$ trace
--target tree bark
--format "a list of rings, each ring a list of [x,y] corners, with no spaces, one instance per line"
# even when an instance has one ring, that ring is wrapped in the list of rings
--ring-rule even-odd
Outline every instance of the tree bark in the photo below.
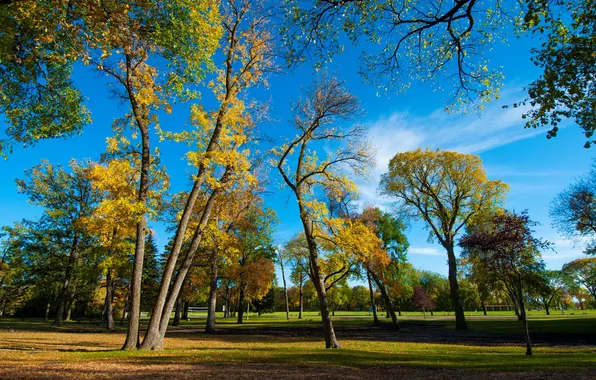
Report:
[[[147,222],[146,214],[143,212],[136,226],[136,234],[134,260],[130,286],[129,321],[127,335],[125,342],[122,348],[124,350],[130,350],[138,348],[140,344],[139,328],[141,309],[141,299],[142,277],[144,257]],[[151,156],[149,142],[149,134],[147,116],[148,110],[138,104],[134,90],[133,79],[133,63],[131,58],[127,53],[126,58],[126,88],[131,106],[133,115],[141,136],[141,162],[139,188],[137,196],[137,200],[139,204],[144,205],[147,203],[149,187],[149,173]]]
[[[385,307],[387,312],[391,318],[394,329],[399,330],[400,328],[397,318],[393,309],[391,301],[387,293],[384,285],[377,275],[372,271],[369,270],[369,272],[375,282],[381,293],[381,295],[384,301]]]
[[[216,319],[217,290],[218,270],[216,259],[217,259],[216,251],[215,248],[212,252],[210,260],[211,262],[211,269],[210,288],[208,306],[208,312],[205,331],[207,333],[215,333]],[[229,310],[226,306],[226,312]]]
[[[130,303],[130,293],[127,287],[127,292],[125,298],[125,303],[122,312],[121,320],[120,321],[120,325],[123,326],[127,315],[128,310],[128,306]]]
[[[175,307],[174,317],[172,325],[175,326],[179,326],[180,322],[181,311],[182,307],[182,303],[183,301],[181,297],[180,296],[177,300]]]
[[[46,305],[45,316],[44,320],[47,321],[49,320],[49,316],[51,305],[51,298],[50,296]]]
[[[377,314],[376,306],[374,298],[374,294],[372,285],[370,272],[367,269],[367,275],[369,290],[371,306],[373,313],[373,319],[375,324],[378,324],[379,322]]]
[[[468,328],[466,323],[464,310],[461,301],[459,290],[459,286],[457,280],[457,267],[456,258],[454,252],[454,243],[451,241],[445,244],[448,256],[449,281],[452,300],[456,318],[456,329],[465,330]]]
[[[230,284],[227,284],[226,293],[227,296],[226,301],[226,309],[224,314],[224,318],[230,318],[231,310],[231,289],[229,285]]]
[[[77,232],[73,237],[73,242],[70,248],[69,258],[65,272],[65,276],[62,288],[59,297],[58,297],[56,313],[53,325],[56,326],[61,326],[66,304],[67,299],[70,288],[70,283],[72,278],[72,274],[77,258],[77,251],[79,238]]]
[[[172,272],[164,273],[157,301],[153,311],[141,349],[148,349],[153,350],[160,349],[163,345],[163,340],[168,326],[170,313],[173,311],[174,305],[191,266],[196,253],[202,240],[203,230],[208,222],[217,197],[222,190],[219,188],[212,192],[204,207],[199,224],[195,231],[190,245],[174,279],[172,285],[166,278],[172,278],[175,262],[173,263],[171,268]],[[225,184],[231,173],[227,168],[220,181],[221,184]],[[170,265],[171,255],[168,261]]]
[[[286,311],[286,319],[288,320],[290,319],[289,308],[289,302],[288,297],[287,286],[285,276],[283,263],[283,259],[281,255],[279,255],[279,259],[281,270],[283,283]]]
[[[303,290],[303,284],[301,280],[299,288],[299,312],[298,319],[302,319],[303,317],[303,299],[304,295]]]
[[[527,316],[523,299],[523,292],[521,282],[519,279],[520,284],[519,285],[519,299],[518,299],[520,310],[520,316],[524,326],[525,339],[526,345],[526,355],[532,355],[532,349],[527,320]]]
[[[183,303],[182,315],[182,319],[188,321],[190,320],[189,315],[189,301],[186,301],[186,299]]]
[[[114,330],[113,307],[113,294],[112,277],[111,273],[112,269],[108,267],[106,277],[106,285],[105,310],[105,314],[106,330]]]
[[[241,283],[239,294],[238,305],[238,309],[237,324],[242,324],[243,322],[244,306],[243,308],[244,300],[244,285],[243,287]]]
[[[323,327],[325,343],[327,349],[334,348],[341,348],[335,334],[329,310],[325,284],[322,276],[318,259],[318,250],[316,242],[313,236],[312,227],[312,222],[311,222],[300,195],[300,191],[296,189],[296,192],[302,224],[304,229],[309,251],[309,262],[311,275],[311,279],[317,292],[319,303]]]
[[[486,316],[487,316],[487,311],[486,306],[484,301],[481,301],[481,305],[483,310],[483,315]]]

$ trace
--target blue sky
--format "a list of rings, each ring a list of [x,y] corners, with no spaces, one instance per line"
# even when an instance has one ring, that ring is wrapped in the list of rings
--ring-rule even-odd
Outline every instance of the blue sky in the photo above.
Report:
[[[361,202],[391,209],[391,201],[380,197],[376,191],[380,175],[385,171],[388,160],[398,152],[427,147],[453,150],[480,155],[490,179],[500,179],[511,185],[506,206],[519,211],[528,209],[531,217],[542,224],[536,228],[536,235],[555,243],[556,252],[544,252],[548,268],[558,269],[566,262],[582,255],[582,246],[564,239],[551,228],[548,213],[549,204],[554,196],[578,177],[588,172],[594,149],[583,149],[584,138],[578,127],[569,122],[556,139],[545,139],[546,129],[524,130],[521,117],[522,109],[502,108],[524,98],[523,86],[537,76],[538,72],[529,59],[528,49],[531,43],[513,38],[509,44],[496,47],[488,56],[493,67],[503,66],[505,82],[500,99],[488,105],[482,114],[447,114],[443,112],[445,93],[433,91],[433,86],[414,83],[406,94],[378,95],[376,87],[364,84],[357,75],[358,61],[357,49],[348,49],[343,55],[336,57],[328,70],[347,82],[346,86],[359,98],[366,113],[357,121],[367,126],[369,140],[377,149],[376,167],[372,168],[368,181],[358,180],[361,187]],[[8,160],[0,161],[0,225],[7,225],[23,218],[35,218],[41,213],[41,209],[28,204],[24,196],[17,194],[14,179],[23,177],[23,171],[44,159],[66,165],[70,159],[97,158],[105,147],[105,138],[111,135],[111,124],[114,118],[123,114],[126,109],[108,96],[104,79],[79,67],[76,72],[76,82],[82,88],[95,123],[86,127],[82,135],[66,139],[41,141],[36,146],[25,148],[17,147]],[[288,122],[291,103],[300,96],[300,88],[313,80],[313,70],[308,64],[292,72],[270,77],[269,87],[254,92],[261,100],[271,102],[271,122],[261,126],[262,131],[278,142],[293,134]],[[270,170],[270,192],[266,197],[267,204],[276,210],[281,221],[275,237],[281,245],[301,229],[294,201],[275,170]],[[446,255],[438,244],[427,241],[428,234],[422,223],[413,223],[407,232],[410,243],[409,260],[418,267],[447,274]],[[188,188],[188,175],[192,172],[182,157],[187,147],[166,142],[161,148],[163,161],[171,174],[173,190],[178,191]],[[160,121],[163,129],[179,129],[186,124],[187,111],[177,108],[173,114]],[[161,225],[153,223],[159,246],[163,248],[169,237]],[[449,87],[449,83],[441,83],[441,87]]]

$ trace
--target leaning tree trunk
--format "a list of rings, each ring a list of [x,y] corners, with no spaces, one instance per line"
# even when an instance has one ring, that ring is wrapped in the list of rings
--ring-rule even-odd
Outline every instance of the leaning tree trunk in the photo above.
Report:
[[[217,285],[218,273],[216,250],[213,250],[210,258],[211,264],[211,269],[210,288],[208,306],[208,312],[205,333],[215,333],[216,317],[217,291]],[[227,307],[226,310],[227,313]]]
[[[300,216],[302,222],[309,251],[309,262],[311,275],[311,279],[317,292],[323,326],[324,337],[326,348],[341,348],[335,334],[329,310],[325,285],[323,275],[322,277],[319,261],[318,250],[316,242],[313,236],[312,224],[300,196],[298,196],[298,201]],[[296,195],[300,194],[297,190]]]
[[[459,286],[457,280],[457,266],[456,259],[454,251],[454,246],[453,242],[447,242],[445,246],[448,256],[449,281],[452,301],[455,312],[456,320],[456,329],[466,330],[468,328],[466,323],[464,310],[461,301],[459,290]]]
[[[390,316],[392,320],[392,324],[395,329],[400,329],[399,323],[396,316],[392,306],[391,301],[387,293],[385,286],[379,278],[373,271],[369,271],[372,277],[380,291],[385,305],[386,311]]]
[[[172,261],[172,256],[169,257],[161,284],[160,288],[160,292],[151,317],[144,340],[140,348],[154,350],[163,348],[163,340],[168,327],[170,313],[173,309],[177,298],[202,240],[204,229],[208,222],[216,200],[222,189],[218,188],[212,192],[204,207],[199,224],[196,228],[190,245],[175,276],[173,274],[175,261]],[[220,184],[225,184],[231,175],[230,169],[226,167],[226,171],[220,180]],[[171,285],[168,279],[172,279]]]
[[[136,226],[136,234],[134,260],[130,286],[129,323],[126,340],[122,348],[124,350],[130,350],[138,348],[140,344],[139,329],[141,310],[141,299],[142,277],[145,247],[145,242],[147,223],[146,212],[142,212]],[[132,80],[133,70],[130,56],[126,54],[126,67],[127,71],[126,80],[126,87],[134,118],[141,135],[141,162],[139,188],[137,196],[138,203],[143,206],[147,203],[149,186],[150,153],[148,124],[146,119],[148,111],[137,102]]]
[[[113,307],[113,289],[112,282],[113,282],[111,274],[112,269],[108,267],[106,277],[106,291],[105,304],[104,309],[105,307],[105,312],[106,330],[114,330]]]
[[[369,290],[371,306],[373,313],[373,319],[375,324],[378,324],[379,322],[377,314],[376,305],[375,303],[373,290],[372,285],[370,272],[367,269],[367,275]]]

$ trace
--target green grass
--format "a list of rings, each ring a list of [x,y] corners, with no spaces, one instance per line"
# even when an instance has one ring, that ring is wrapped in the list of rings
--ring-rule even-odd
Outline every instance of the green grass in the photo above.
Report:
[[[60,363],[64,366],[91,366],[101,371],[109,365],[143,366],[152,365],[215,365],[236,365],[240,364],[288,366],[339,367],[362,369],[387,366],[474,371],[569,371],[596,368],[596,344],[580,345],[574,343],[596,335],[596,316],[572,315],[535,315],[528,321],[532,335],[547,334],[564,336],[563,344],[539,344],[534,347],[534,356],[526,358],[523,343],[522,324],[514,318],[505,318],[501,316],[469,318],[469,331],[455,331],[453,318],[424,318],[417,314],[401,319],[402,329],[398,332],[380,329],[372,324],[372,318],[365,313],[336,313],[334,320],[342,350],[325,350],[320,331],[320,316],[314,312],[305,314],[304,319],[299,320],[294,316],[288,321],[283,313],[266,314],[261,316],[252,315],[241,325],[235,324],[236,320],[219,318],[217,327],[231,333],[235,329],[249,329],[245,333],[208,335],[201,332],[205,319],[191,319],[168,331],[165,350],[151,352],[118,350],[124,341],[125,327],[118,327],[116,331],[106,333],[98,323],[70,322],[59,328],[52,328],[49,322],[37,319],[0,318],[0,361],[17,372],[19,366],[43,368],[44,363]],[[279,335],[254,335],[285,329],[290,333]],[[363,336],[349,334],[348,328],[358,327]],[[318,328],[310,333],[308,329],[297,335],[290,332],[305,328]],[[374,332],[370,337],[365,336],[367,331]]]

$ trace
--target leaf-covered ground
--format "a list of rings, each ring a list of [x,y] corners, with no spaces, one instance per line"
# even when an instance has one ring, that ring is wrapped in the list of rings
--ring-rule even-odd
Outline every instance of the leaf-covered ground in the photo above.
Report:
[[[450,321],[424,320],[403,320],[401,332],[392,331],[385,325],[375,326],[367,319],[337,319],[338,336],[343,346],[342,350],[324,350],[317,321],[287,321],[271,318],[256,318],[241,327],[224,320],[217,335],[205,335],[196,319],[168,333],[165,350],[149,352],[127,352],[118,350],[125,339],[124,330],[106,333],[97,324],[71,323],[60,329],[51,328],[46,322],[0,319],[0,379],[47,379],[116,378],[127,379],[190,378],[267,379],[310,379],[333,378],[358,379],[369,378],[438,379],[539,379],[596,378],[596,341],[592,339],[596,318],[567,318],[554,318],[532,321],[536,343],[534,356],[526,358],[515,321],[490,319],[471,321],[471,330],[463,333],[453,330]]]

